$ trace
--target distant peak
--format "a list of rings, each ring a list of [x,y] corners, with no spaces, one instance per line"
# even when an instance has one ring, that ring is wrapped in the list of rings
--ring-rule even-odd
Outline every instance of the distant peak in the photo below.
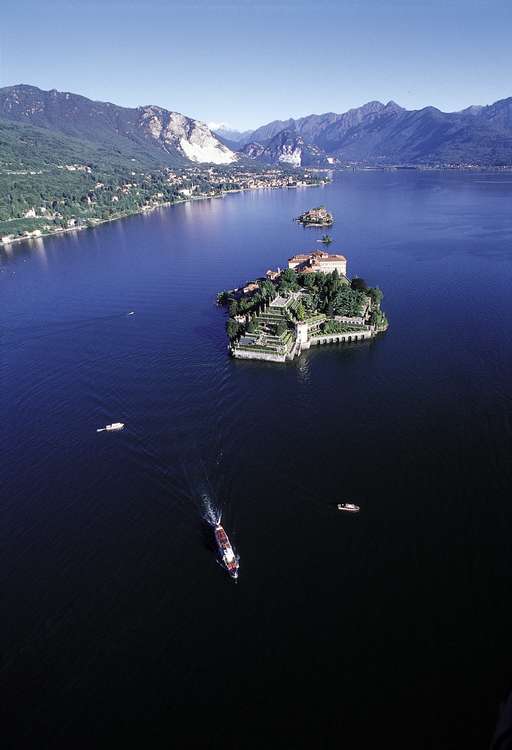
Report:
[[[476,115],[480,113],[483,109],[484,107],[481,105],[471,105],[459,111],[462,114]]]
[[[381,102],[377,100],[371,100],[360,107],[359,109],[364,110],[376,110],[383,109],[385,105]]]

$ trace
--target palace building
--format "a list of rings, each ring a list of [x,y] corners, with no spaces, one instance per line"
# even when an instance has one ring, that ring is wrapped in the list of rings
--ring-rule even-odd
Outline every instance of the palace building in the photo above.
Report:
[[[346,258],[342,255],[332,254],[322,251],[314,251],[309,253],[295,255],[288,260],[288,268],[292,269],[299,273],[310,273],[315,272],[330,273],[337,270],[340,275],[346,276],[347,264]]]

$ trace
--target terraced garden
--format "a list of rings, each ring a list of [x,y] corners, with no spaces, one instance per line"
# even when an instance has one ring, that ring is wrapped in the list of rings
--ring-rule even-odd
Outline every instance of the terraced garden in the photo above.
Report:
[[[291,350],[295,342],[295,335],[289,326],[288,313],[288,305],[277,306],[271,304],[267,310],[255,316],[247,328],[245,333],[236,345],[237,349],[249,351],[262,351],[279,355],[287,355]]]
[[[368,339],[387,328],[387,320],[380,308],[382,294],[381,289],[368,287],[365,281],[357,277],[350,281],[336,271],[326,274],[319,272],[307,274],[297,273],[291,269],[285,269],[275,278],[261,278],[254,282],[247,283],[245,287],[222,292],[217,295],[217,302],[229,310],[226,330],[230,341],[229,349],[233,356],[245,359],[260,359],[279,362],[290,360],[314,344]]]

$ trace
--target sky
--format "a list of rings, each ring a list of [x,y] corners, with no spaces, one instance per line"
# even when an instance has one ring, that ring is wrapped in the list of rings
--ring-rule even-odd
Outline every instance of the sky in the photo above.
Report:
[[[449,112],[474,104],[486,104],[512,95],[512,0],[262,0],[2,0],[0,19],[0,86],[23,83],[77,93],[125,106],[156,104],[207,122],[223,123],[238,129],[250,129],[273,120],[329,111],[342,112],[374,99],[386,102],[392,99],[410,110],[432,105]]]

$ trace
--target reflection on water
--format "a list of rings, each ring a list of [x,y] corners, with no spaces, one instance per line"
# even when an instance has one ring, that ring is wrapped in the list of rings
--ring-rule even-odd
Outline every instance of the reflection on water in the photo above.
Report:
[[[46,252],[43,238],[37,238],[29,241],[29,247],[34,253],[40,262],[41,266],[44,268],[48,268],[48,260]]]
[[[308,356],[300,356],[297,361],[296,367],[297,377],[299,382],[303,384],[308,384],[310,380],[310,365]]]

